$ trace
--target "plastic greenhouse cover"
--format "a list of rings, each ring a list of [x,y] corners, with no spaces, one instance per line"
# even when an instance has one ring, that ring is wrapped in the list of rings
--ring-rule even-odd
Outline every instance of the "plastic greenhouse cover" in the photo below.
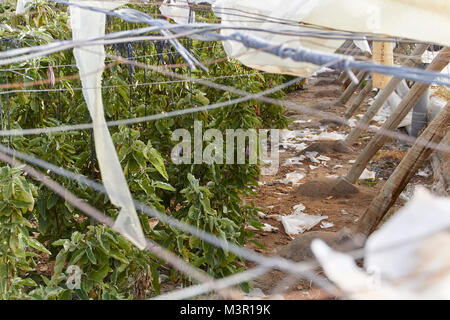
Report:
[[[102,74],[105,66],[105,50],[103,45],[95,45],[86,50],[75,48],[74,53],[82,84],[83,92],[93,123],[95,147],[103,182],[110,200],[115,205],[122,208],[114,224],[113,229],[121,233],[141,249],[145,248],[146,242],[123,172],[105,120],[101,91]],[[101,37],[105,34],[105,23],[106,19],[104,14],[70,6],[70,19],[72,30],[73,40],[77,40]],[[111,10],[127,2],[125,1],[90,1],[88,5]],[[77,3],[81,1],[72,1]]]
[[[275,20],[280,19],[299,21],[303,21],[316,7],[316,0],[298,1],[260,0],[256,1],[250,0],[218,0],[213,5],[213,9],[216,14],[221,17],[222,25],[237,27],[260,28],[270,30],[277,29],[289,31],[306,31],[310,30],[299,25],[283,24]],[[253,68],[273,73],[282,73],[296,75],[305,75],[313,72],[318,68],[314,64],[297,62],[290,59],[283,59],[267,53],[253,49],[247,48],[240,43],[233,41],[224,41],[223,45],[228,56],[235,58],[247,66]],[[253,35],[273,43],[282,44],[292,47],[302,47],[330,53],[335,52],[342,44],[344,40],[335,40],[315,38],[301,38],[297,36],[281,35],[265,32],[245,31],[241,31],[241,33]],[[229,35],[237,31],[235,30],[223,29],[220,34]],[[259,15],[270,16],[270,20],[258,18]],[[237,17],[236,14],[241,15],[250,15],[250,17]],[[236,10],[242,10],[244,13]]]
[[[279,23],[275,19],[281,19],[308,23],[330,28],[354,32],[385,34],[391,36],[402,37],[450,46],[450,2],[445,0],[412,0],[408,1],[388,0],[298,0],[294,1],[278,0],[219,0],[213,3],[214,12],[222,18],[222,24],[237,27],[257,27],[267,29],[298,30],[311,30],[295,25]],[[267,53],[246,48],[240,43],[233,41],[225,41],[224,46],[228,56],[235,58],[249,67],[273,73],[283,73],[297,75],[305,75],[317,69],[313,64],[295,62],[290,59],[282,59]],[[335,51],[344,42],[340,41],[315,38],[306,38],[251,31],[241,31],[277,44],[285,44],[292,47],[302,47],[330,53]],[[220,33],[228,35],[236,31],[223,29]],[[271,17],[272,21],[256,18],[261,15]],[[254,17],[236,17],[237,13]],[[361,43],[357,43],[358,47],[364,48]]]

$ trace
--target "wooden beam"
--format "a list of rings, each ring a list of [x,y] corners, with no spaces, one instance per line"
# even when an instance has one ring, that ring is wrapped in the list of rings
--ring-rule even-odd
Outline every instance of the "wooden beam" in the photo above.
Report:
[[[430,84],[415,83],[411,89],[401,102],[389,117],[383,125],[380,131],[391,131],[397,128],[400,123],[413,107],[417,103],[428,88]],[[351,183],[355,183],[358,179],[370,160],[384,144],[388,138],[379,131],[359,155],[346,177],[347,180]],[[427,69],[429,71],[435,71],[439,72],[446,67],[450,60],[450,48],[446,47],[440,51],[431,64]]]
[[[434,150],[429,146],[432,144],[439,144],[444,139],[448,140],[450,134],[449,130],[450,116],[450,101],[428,126],[420,136],[417,141],[421,141],[423,143],[415,143],[408,152],[383,186],[381,190],[373,200],[366,211],[357,227],[356,232],[367,236],[374,231],[382,219],[396,201],[398,197],[415,174],[424,164]]]
[[[364,87],[359,93],[351,105],[346,111],[343,116],[347,119],[350,119],[365,99],[370,93],[371,92],[373,87],[372,84],[372,80],[369,80]]]
[[[378,112],[379,110],[399,84],[402,80],[402,78],[392,78],[386,87],[382,90],[373,103],[366,112],[363,117],[358,123],[358,126],[354,127],[347,137],[344,142],[348,145],[353,145],[359,137],[362,131],[364,126],[368,126],[369,123]],[[421,56],[429,46],[428,44],[418,44],[415,48],[411,55],[411,59],[407,59],[402,64],[406,67],[412,67],[416,65],[414,58]]]
[[[360,84],[369,74],[369,72],[363,71],[359,71],[357,75],[356,76],[358,80],[358,83],[351,82],[349,85],[342,94],[339,99],[337,103],[340,104],[346,104],[356,90]]]

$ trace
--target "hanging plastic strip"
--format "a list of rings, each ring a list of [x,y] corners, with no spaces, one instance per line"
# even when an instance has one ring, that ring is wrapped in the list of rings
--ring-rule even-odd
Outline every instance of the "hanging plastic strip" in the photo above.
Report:
[[[93,123],[95,147],[97,157],[103,182],[111,202],[120,208],[120,212],[112,228],[125,236],[138,247],[142,250],[147,244],[134,206],[133,201],[105,120],[101,92],[101,86],[105,55],[105,50],[103,45],[90,46],[87,51],[82,48],[74,48],[74,53],[82,84],[83,92]],[[106,18],[105,14],[84,9],[70,5],[70,19],[72,30],[73,40],[80,40],[93,37],[102,37],[105,33]],[[111,10],[127,2],[125,1],[89,1],[90,6]],[[117,197],[118,193],[122,197]]]

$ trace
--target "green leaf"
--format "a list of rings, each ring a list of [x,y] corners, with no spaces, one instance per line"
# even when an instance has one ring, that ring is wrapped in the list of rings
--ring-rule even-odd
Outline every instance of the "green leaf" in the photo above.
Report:
[[[145,155],[146,157],[163,177],[167,180],[168,180],[168,175],[165,168],[164,161],[162,157],[157,150],[151,147],[147,147],[146,150]]]
[[[51,255],[51,252],[47,249],[38,241],[32,238],[26,237],[25,238],[28,244],[29,245],[35,249],[39,250],[40,251],[48,254]]]
[[[72,255],[70,260],[68,264],[70,265],[74,265],[75,264],[82,258],[85,253],[85,250],[81,249],[77,249]]]
[[[92,264],[96,265],[97,264],[97,260],[93,252],[91,247],[86,247],[85,250],[86,253],[88,258]]]
[[[160,293],[160,289],[159,274],[156,265],[153,265],[153,263],[150,267],[151,272],[151,276],[153,289],[154,289],[156,294],[159,295]]]
[[[108,264],[104,264],[99,270],[92,272],[89,274],[89,278],[95,281],[101,282],[99,281],[101,281],[106,277],[110,270],[110,268]]]
[[[176,191],[176,189],[168,183],[157,181],[153,183],[153,186],[158,188],[170,191]]]
[[[59,300],[72,300],[72,291],[68,289],[66,289],[62,291],[61,292],[58,297]]]
[[[55,261],[54,270],[54,275],[60,275],[64,266],[65,261],[68,253],[62,250],[57,254]]]
[[[126,264],[129,264],[129,260],[120,252],[117,250],[111,250],[110,253],[111,257],[115,258],[115,259],[120,261]]]

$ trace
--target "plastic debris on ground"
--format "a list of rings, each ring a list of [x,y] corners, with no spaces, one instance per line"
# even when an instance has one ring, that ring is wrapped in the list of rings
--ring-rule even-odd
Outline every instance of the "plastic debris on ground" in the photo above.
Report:
[[[261,229],[264,232],[274,232],[278,230],[278,228],[271,225],[267,223],[263,223],[263,225]],[[248,229],[256,231],[257,231],[261,230],[252,226],[248,225],[247,228]]]
[[[286,160],[283,164],[283,166],[290,165],[299,165],[303,164],[302,162],[306,157],[303,155],[299,156],[301,157],[295,157],[286,159]]]
[[[310,161],[314,163],[320,163],[320,161],[315,158],[318,154],[318,152],[314,151],[312,152],[306,152],[305,154],[307,158],[309,158]]]
[[[410,201],[368,238],[364,251],[364,268],[358,267],[351,255],[334,251],[323,240],[316,239],[311,243],[311,248],[322,267],[327,277],[343,290],[347,297],[354,299],[450,299],[450,271],[448,267],[450,263],[450,199],[446,197],[436,197],[423,187],[417,187],[413,197]]]
[[[361,175],[360,174],[359,180],[364,180],[368,179],[375,180],[376,176],[376,173],[372,171],[365,169],[364,170]]]
[[[271,215],[275,218],[282,223],[283,226],[287,235],[291,237],[309,230],[319,223],[323,220],[328,218],[328,216],[312,215],[306,214],[302,212],[305,210],[305,206],[301,204],[294,206],[294,213],[290,215],[285,216],[281,215]]]
[[[280,183],[286,184],[293,183],[291,184],[296,185],[300,183],[298,182],[306,176],[306,174],[302,173],[294,172],[293,172],[286,174],[286,175],[285,179],[279,181],[282,182]]]
[[[334,223],[332,222],[322,221],[320,225],[321,228],[324,229],[330,228],[334,226]]]

